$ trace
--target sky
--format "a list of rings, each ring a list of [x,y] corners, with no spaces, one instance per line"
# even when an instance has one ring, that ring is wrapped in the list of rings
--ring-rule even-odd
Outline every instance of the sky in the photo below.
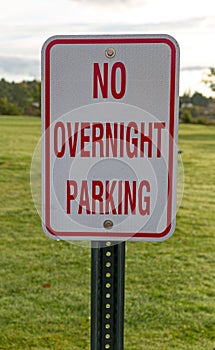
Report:
[[[9,81],[16,81],[40,79],[41,51],[42,46],[46,39],[53,35],[104,34],[170,34],[179,42],[181,56],[180,71],[180,95],[197,91],[209,96],[214,96],[202,81],[208,72],[208,67],[215,67],[215,11],[214,0],[183,0],[177,1],[169,0],[53,0],[0,0],[0,79],[4,78]]]

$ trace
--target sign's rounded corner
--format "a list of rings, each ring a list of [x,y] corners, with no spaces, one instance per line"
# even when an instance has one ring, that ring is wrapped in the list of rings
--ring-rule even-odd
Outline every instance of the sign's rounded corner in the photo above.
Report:
[[[178,42],[172,35],[168,34],[163,34],[162,37],[166,40],[166,44],[170,46],[171,48],[172,46],[176,49],[175,50],[179,52],[180,51],[180,47]]]
[[[48,49],[49,49],[56,44],[57,40],[58,40],[62,37],[58,35],[54,35],[52,36],[51,36],[45,40],[42,46],[41,53],[42,51],[42,55],[44,55],[47,50]]]
[[[59,236],[56,235],[51,228],[47,227],[49,226],[47,225],[43,222],[42,224],[42,228],[45,234],[45,235],[54,240],[58,240],[60,239]]]
[[[157,241],[161,242],[164,241],[168,240],[173,234],[175,230],[176,226],[176,222],[174,219],[174,221],[170,223],[170,224],[163,233],[164,234],[160,236],[162,237],[159,237]]]

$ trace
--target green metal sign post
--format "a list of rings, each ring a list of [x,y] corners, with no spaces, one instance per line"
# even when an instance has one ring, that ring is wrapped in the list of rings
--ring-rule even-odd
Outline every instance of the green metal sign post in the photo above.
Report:
[[[125,269],[125,242],[118,243],[114,242],[92,242],[92,254],[91,277],[91,350],[101,350],[105,349],[114,350],[124,350],[124,303]]]

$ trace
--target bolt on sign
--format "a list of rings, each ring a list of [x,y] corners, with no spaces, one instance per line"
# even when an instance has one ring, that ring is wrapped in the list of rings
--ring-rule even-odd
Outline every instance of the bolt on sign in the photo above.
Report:
[[[172,37],[165,35],[118,35],[116,36],[56,36],[47,40],[42,48],[43,162],[43,230],[52,238],[71,240],[139,240],[158,241],[166,239],[173,233],[175,227],[176,203],[177,149],[179,48],[177,43]]]

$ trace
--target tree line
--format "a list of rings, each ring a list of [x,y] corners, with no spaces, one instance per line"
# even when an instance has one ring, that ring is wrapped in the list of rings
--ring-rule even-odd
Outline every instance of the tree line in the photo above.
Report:
[[[184,95],[180,97],[179,112],[179,121],[185,123],[193,123],[209,125],[214,125],[215,123],[215,100],[211,97],[208,98],[198,92],[196,92],[192,95],[188,93],[184,93]]]
[[[202,94],[197,92],[191,95],[188,91],[188,93],[184,93],[184,95],[180,97],[179,114],[179,118],[180,122],[187,123],[196,123],[208,125],[215,125],[215,98],[210,97],[208,98]],[[208,74],[203,82],[209,87],[212,92],[215,92],[215,68],[211,67]]]
[[[41,84],[38,80],[28,81],[23,81],[19,83],[13,82],[9,82],[2,78],[0,81],[0,115],[21,115],[40,116],[41,112],[41,102],[40,104],[41,96]]]

